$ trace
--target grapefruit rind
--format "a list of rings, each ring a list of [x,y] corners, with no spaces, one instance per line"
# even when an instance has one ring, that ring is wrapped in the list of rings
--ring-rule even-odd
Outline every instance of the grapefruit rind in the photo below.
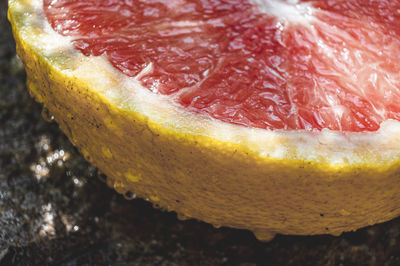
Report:
[[[276,233],[291,234],[337,234],[391,219],[400,214],[399,171],[400,123],[396,121],[385,121],[377,132],[349,133],[326,130],[311,132],[305,130],[291,131],[273,131],[237,126],[186,111],[166,96],[153,94],[141,86],[137,81],[118,72],[102,57],[85,57],[73,48],[70,40],[55,33],[48,24],[42,11],[42,1],[28,0],[9,0],[9,14],[17,46],[17,51],[25,66],[28,87],[32,95],[50,111],[61,128],[72,142],[89,161],[109,177],[112,183],[131,191],[143,198],[157,199],[157,204],[165,209],[175,211],[182,216],[199,219],[216,225],[250,229],[260,238],[269,238]]]

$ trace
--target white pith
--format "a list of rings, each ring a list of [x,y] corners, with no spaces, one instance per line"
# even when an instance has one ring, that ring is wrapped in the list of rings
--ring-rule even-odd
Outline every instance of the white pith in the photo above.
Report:
[[[324,162],[339,166],[368,163],[381,164],[387,164],[400,158],[400,121],[388,120],[382,123],[380,129],[375,132],[339,132],[326,129],[319,132],[315,131],[299,130],[288,131],[278,130],[273,131],[255,128],[248,128],[219,121],[206,116],[189,112],[175,102],[170,97],[153,93],[141,85],[138,79],[126,76],[111,65],[105,56],[92,57],[86,57],[74,48],[69,37],[64,37],[55,32],[44,17],[42,0],[14,0],[9,3],[17,13],[24,14],[23,19],[18,22],[22,38],[55,67],[66,75],[73,76],[85,82],[94,90],[105,96],[115,106],[135,111],[148,117],[152,121],[166,128],[179,132],[208,136],[222,141],[244,145],[261,156],[266,156],[279,159],[291,159]],[[278,7],[282,5],[282,1],[275,0],[269,2]],[[150,64],[140,75],[147,71],[151,71]],[[260,3],[267,1],[253,0]]]

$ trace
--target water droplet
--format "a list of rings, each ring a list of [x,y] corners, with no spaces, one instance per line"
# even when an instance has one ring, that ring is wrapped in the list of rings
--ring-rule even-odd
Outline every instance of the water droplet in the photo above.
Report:
[[[114,180],[108,177],[106,177],[106,183],[108,187],[113,188],[114,188]]]
[[[183,214],[179,213],[177,213],[177,216],[178,220],[183,221],[190,219],[191,218]]]
[[[90,162],[91,161],[91,157],[89,153],[86,149],[81,149],[81,153],[83,156],[85,160]]]
[[[214,228],[218,229],[222,227],[221,226],[220,224],[212,224]]]
[[[166,212],[168,211],[168,207],[161,206],[161,205],[157,203],[153,203],[152,205],[154,209],[157,209],[161,211],[166,211]],[[186,219],[190,219],[189,217]]]
[[[276,234],[277,233],[266,230],[254,230],[253,233],[257,239],[263,242],[267,242],[272,240],[275,236]]]
[[[41,114],[42,117],[45,121],[50,123],[54,121],[54,116],[52,115],[51,114],[47,108],[45,107],[43,107]]]
[[[127,191],[127,192],[123,194],[125,199],[130,200],[132,200],[136,198],[136,194],[132,193],[131,191]]]
[[[97,176],[99,180],[105,183],[107,183],[107,176],[104,174],[99,170],[97,170]]]
[[[125,194],[127,190],[124,183],[120,181],[115,181],[114,184],[114,186],[113,186],[116,191],[121,194]]]

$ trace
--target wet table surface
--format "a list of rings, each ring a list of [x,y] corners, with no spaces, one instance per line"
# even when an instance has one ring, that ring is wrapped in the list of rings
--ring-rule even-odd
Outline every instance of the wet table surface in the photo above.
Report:
[[[48,123],[41,117],[42,107],[31,99],[26,89],[24,71],[16,55],[10,27],[6,17],[7,0],[0,0],[0,265],[159,265],[311,265],[315,264],[334,265],[400,265],[400,219],[366,228],[337,237],[325,235],[317,236],[276,236],[270,243],[259,242],[249,231],[226,228],[217,229],[208,224],[194,220],[180,221],[175,214],[154,209],[149,203],[141,199],[127,200],[108,187],[97,176],[96,169],[86,162],[70,143],[55,123]]]

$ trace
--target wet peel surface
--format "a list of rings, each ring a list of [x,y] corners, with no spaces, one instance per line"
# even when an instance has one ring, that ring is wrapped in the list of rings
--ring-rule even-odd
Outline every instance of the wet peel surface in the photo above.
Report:
[[[216,229],[207,224],[191,220],[179,221],[175,214],[159,211],[143,200],[136,199],[128,201],[97,179],[96,169],[90,166],[75,150],[55,123],[46,123],[41,116],[42,107],[31,99],[26,89],[23,69],[16,57],[10,29],[5,14],[7,7],[6,1],[0,0],[0,7],[0,265],[51,265],[112,264],[209,265],[306,264],[313,261],[317,264],[377,264],[396,265],[400,263],[400,219],[359,230],[353,233],[346,233],[339,237],[325,236],[302,237],[278,236],[269,243],[258,242],[249,231],[224,228]],[[52,115],[43,115],[49,119]]]

